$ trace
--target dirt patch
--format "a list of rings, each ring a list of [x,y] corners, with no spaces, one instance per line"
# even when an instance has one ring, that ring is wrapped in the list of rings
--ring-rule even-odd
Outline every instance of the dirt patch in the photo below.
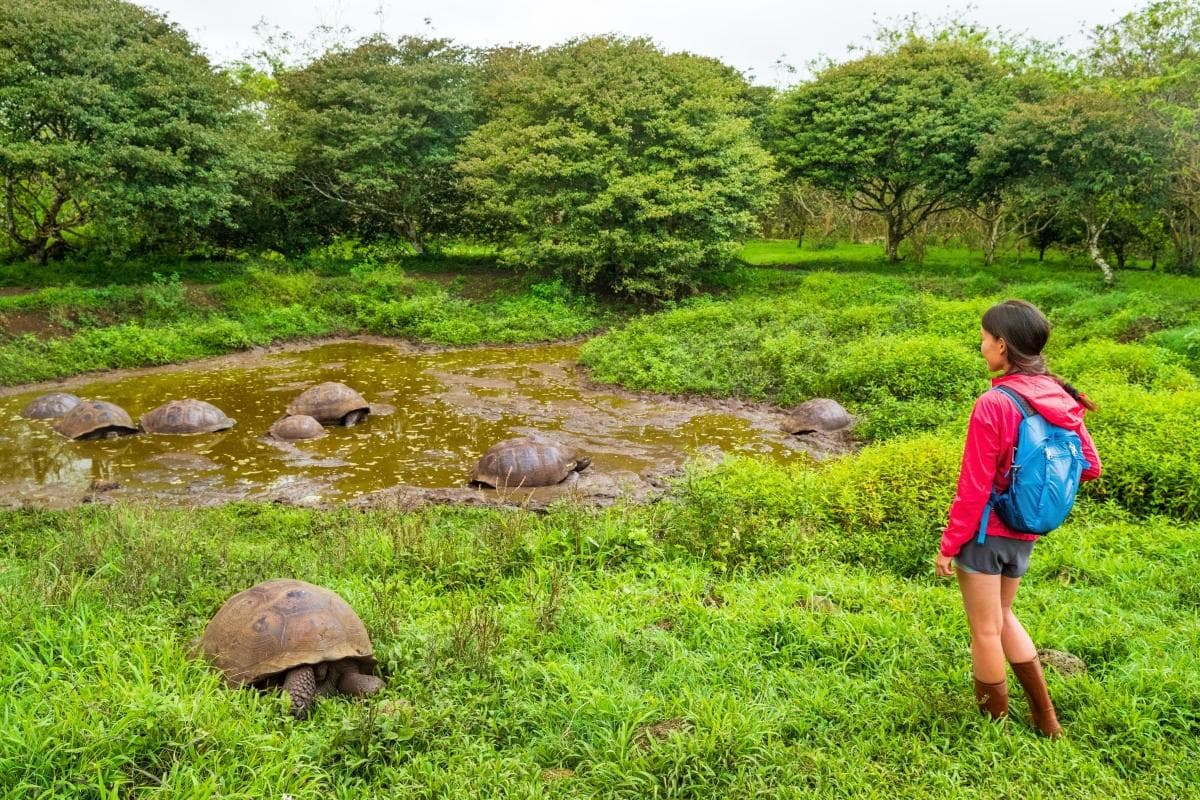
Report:
[[[64,326],[51,320],[48,314],[43,311],[9,311],[0,314],[0,334],[9,337],[16,337],[31,334],[40,339],[45,339],[65,336],[70,333]]]
[[[692,731],[694,727],[691,722],[683,718],[674,718],[642,726],[636,730],[632,739],[632,743],[635,749],[643,751],[649,750],[655,742],[666,740],[674,733],[686,734]]]

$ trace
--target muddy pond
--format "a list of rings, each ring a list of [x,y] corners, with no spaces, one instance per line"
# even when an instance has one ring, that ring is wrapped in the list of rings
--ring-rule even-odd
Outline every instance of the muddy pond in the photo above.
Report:
[[[0,401],[0,505],[65,506],[87,500],[139,497],[174,504],[210,504],[244,499],[273,500],[310,505],[445,502],[548,502],[568,491],[598,501],[651,494],[690,457],[740,453],[787,461],[826,450],[822,444],[782,433],[779,410],[728,403],[677,400],[591,386],[575,366],[578,344],[427,351],[379,340],[345,340],[312,346],[253,352],[175,366],[113,373],[3,390]],[[232,430],[200,435],[137,435],[98,441],[71,441],[53,431],[50,420],[26,420],[18,412],[35,396],[56,389],[119,404],[135,419],[169,399],[197,398],[214,404],[238,422]],[[568,485],[516,493],[466,487],[470,471],[479,456],[498,440],[535,433],[547,434],[592,456],[592,465]],[[362,392],[374,411],[363,424],[350,428],[330,427],[327,437],[289,445],[264,436],[297,393],[322,381],[342,381]],[[120,486],[97,498],[96,481]]]

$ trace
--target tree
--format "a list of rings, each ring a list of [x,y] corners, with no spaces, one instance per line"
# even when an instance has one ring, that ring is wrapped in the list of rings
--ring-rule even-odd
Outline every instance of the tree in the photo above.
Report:
[[[114,246],[182,244],[208,226],[225,219],[240,200],[233,188],[238,177],[257,168],[244,143],[249,119],[228,79],[214,72],[183,32],[155,14],[120,0],[8,0],[0,5],[0,173],[3,177],[3,233],[22,253],[44,262],[88,241],[104,241]]]
[[[394,44],[373,36],[349,50],[333,49],[303,68],[281,74],[273,121],[290,143],[296,179],[311,193],[345,207],[360,230],[380,227],[406,239],[418,253],[424,251],[429,235],[449,230],[463,205],[453,168],[457,146],[477,124],[472,53],[445,40],[404,37]]]
[[[1162,129],[1140,117],[1133,108],[1112,94],[1096,91],[1082,91],[1059,95],[1043,102],[1023,104],[1011,113],[1001,128],[987,137],[980,149],[978,169],[1012,175],[1037,196],[1078,217],[1085,224],[1087,249],[1108,283],[1113,281],[1113,271],[1104,259],[1100,246],[1102,233],[1117,214],[1130,215],[1129,206],[1136,203],[1153,206],[1161,197],[1164,175],[1159,165],[1168,153]]]
[[[1176,270],[1194,272],[1200,262],[1200,4],[1193,0],[1161,0],[1127,15],[1114,25],[1097,27],[1093,33],[1091,65],[1096,73],[1111,80],[1117,90],[1130,97],[1148,113],[1154,115],[1169,132],[1170,156],[1166,169],[1169,179],[1166,221],[1175,250]]]
[[[892,50],[826,68],[812,80],[781,96],[773,114],[774,148],[792,177],[844,194],[855,209],[881,215],[886,227],[885,253],[891,262],[899,261],[900,242],[933,216],[966,203],[971,176],[966,166],[974,158],[980,139],[998,126],[1012,101],[1003,79],[1005,74],[984,46],[970,41],[933,41],[909,37]]]
[[[736,241],[753,230],[756,212],[770,201],[769,188],[774,177],[769,155],[753,140],[747,87],[740,75],[716,61],[687,54],[664,54],[646,40],[596,37],[544,50],[506,50],[492,55],[485,95],[491,117],[463,145],[459,165],[480,222],[511,247],[509,259],[519,266],[549,270],[574,285],[643,298],[669,298],[694,288],[702,270],[724,266],[736,251]]]

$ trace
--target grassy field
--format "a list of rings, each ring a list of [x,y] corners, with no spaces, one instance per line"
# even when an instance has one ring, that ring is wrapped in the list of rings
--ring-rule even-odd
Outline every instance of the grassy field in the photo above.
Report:
[[[838,397],[860,415],[868,447],[852,457],[787,468],[744,459],[691,467],[661,503],[598,510],[562,504],[543,514],[446,508],[412,512],[309,511],[266,504],[177,511],[130,505],[0,513],[0,797],[8,798],[519,798],[1200,797],[1200,467],[1200,281],[1131,271],[1109,290],[1082,264],[1017,262],[985,270],[971,254],[933,250],[925,265],[886,268],[874,248],[798,251],[789,242],[748,245],[746,266],[714,279],[710,294],[623,321],[585,347],[594,376],[635,387],[791,403],[817,392]],[[986,378],[976,350],[979,312],[1006,295],[1026,297],[1047,308],[1055,325],[1051,363],[1101,404],[1089,420],[1107,471],[1080,501],[1068,524],[1038,545],[1017,609],[1039,646],[1074,652],[1089,665],[1085,676],[1048,675],[1068,738],[1048,743],[1019,718],[1026,706],[1013,681],[1014,720],[987,725],[973,709],[966,624],[953,583],[933,578],[932,561],[958,463],[966,412]],[[306,722],[292,721],[280,694],[226,690],[209,667],[188,658],[188,645],[227,596],[261,580],[287,575],[338,590],[359,611],[372,636],[388,688],[371,700],[324,699]],[[368,310],[436,295],[447,327],[487,317],[492,303],[547,303],[546,319],[578,319],[577,329],[621,320],[553,286],[523,285],[480,299],[408,289],[422,279],[379,265],[331,276],[316,269],[268,270],[261,265],[203,289],[218,304],[209,320],[266,320],[286,305]],[[191,331],[197,322],[170,313],[145,329]],[[11,381],[30,379],[30,362],[1,360]],[[125,288],[132,292],[193,291],[171,281]],[[257,308],[245,282],[270,288]]]

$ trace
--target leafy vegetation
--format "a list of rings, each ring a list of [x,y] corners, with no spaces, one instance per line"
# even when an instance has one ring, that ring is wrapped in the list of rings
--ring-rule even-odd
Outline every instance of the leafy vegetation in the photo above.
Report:
[[[701,272],[729,265],[738,241],[752,231],[755,211],[764,204],[773,173],[768,155],[755,141],[750,128],[747,85],[735,72],[716,61],[686,54],[664,54],[646,40],[623,40],[598,37],[536,52],[517,52],[495,59],[485,93],[490,118],[465,141],[458,166],[479,217],[511,246],[505,258],[520,266],[548,272],[571,285],[644,299],[667,299],[696,288]]]

